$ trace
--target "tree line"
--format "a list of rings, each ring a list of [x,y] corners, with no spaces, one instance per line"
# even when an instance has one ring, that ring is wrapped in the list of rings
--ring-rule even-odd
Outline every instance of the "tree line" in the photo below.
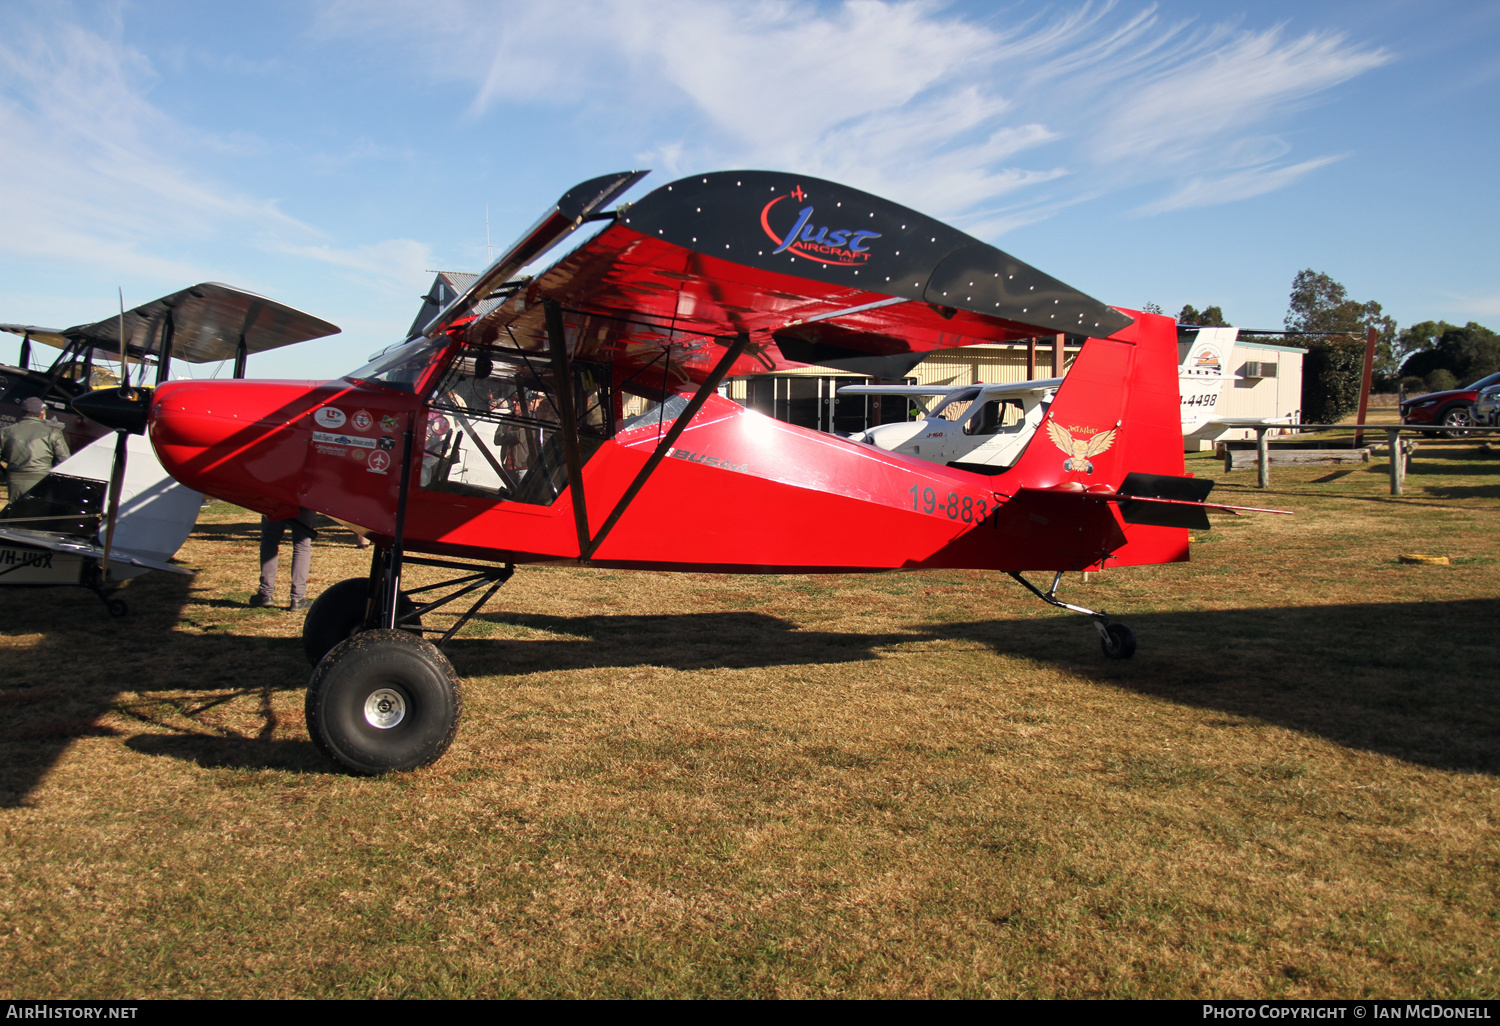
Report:
[[[1399,330],[1395,320],[1382,312],[1379,302],[1351,300],[1345,286],[1321,272],[1306,268],[1295,275],[1284,322],[1286,344],[1308,349],[1303,366],[1302,403],[1303,419],[1308,422],[1334,422],[1358,407],[1367,331],[1374,327],[1377,339],[1371,391],[1447,391],[1500,370],[1500,334],[1472,321],[1462,326],[1442,321],[1424,321]],[[1218,305],[1199,309],[1185,304],[1176,319],[1180,325],[1231,327]],[[1148,303],[1150,312],[1160,312],[1160,308]]]

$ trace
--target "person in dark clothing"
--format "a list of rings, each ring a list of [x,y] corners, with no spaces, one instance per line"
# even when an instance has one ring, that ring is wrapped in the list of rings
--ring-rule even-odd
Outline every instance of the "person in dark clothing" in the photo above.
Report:
[[[304,596],[310,567],[312,542],[317,535],[314,510],[301,508],[297,517],[281,520],[262,519],[260,552],[261,570],[259,589],[249,602],[254,607],[272,606],[279,560],[279,548],[285,532],[289,527],[292,535],[293,549],[291,570],[290,611],[304,611],[312,602]]]
[[[60,423],[45,419],[45,406],[40,398],[28,397],[21,404],[24,414],[21,420],[0,430],[0,459],[4,460],[7,471],[8,497],[13,501],[31,489],[59,463],[67,459],[70,454]]]

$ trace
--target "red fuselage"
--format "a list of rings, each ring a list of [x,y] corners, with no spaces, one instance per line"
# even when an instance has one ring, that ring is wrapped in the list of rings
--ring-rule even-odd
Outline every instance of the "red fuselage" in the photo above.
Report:
[[[1127,472],[1181,475],[1175,327],[1167,318],[1138,313],[1131,327],[1085,345],[1047,415],[1081,445],[1113,429],[1109,449],[1084,458],[1061,449],[1056,431],[1038,430],[1014,467],[991,477],[945,467],[769,419],[719,396],[711,396],[596,551],[590,564],[622,568],[740,572],[828,572],[934,568],[1055,571],[1185,560],[1186,530],[1125,524],[1112,504],[1088,499],[1088,492],[1116,488]],[[408,450],[414,463],[402,543],[413,551],[517,563],[577,561],[581,551],[569,488],[545,505],[425,489],[420,471],[424,438],[434,420],[427,391],[455,343],[415,392],[349,379],[323,383],[274,381],[174,382],[157,388],[150,417],[150,438],[169,473],[192,488],[280,519],[305,507],[366,528],[385,545],[395,535],[401,460]],[[589,524],[602,524],[672,424],[669,418],[615,433],[587,457],[582,478]]]

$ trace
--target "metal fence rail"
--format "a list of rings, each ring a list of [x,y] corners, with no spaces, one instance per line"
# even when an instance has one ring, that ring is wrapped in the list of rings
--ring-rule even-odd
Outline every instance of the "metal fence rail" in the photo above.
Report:
[[[1484,426],[1457,428],[1440,425],[1400,425],[1356,423],[1351,424],[1315,424],[1269,425],[1255,427],[1258,459],[1258,487],[1267,489],[1270,485],[1267,434],[1272,431],[1292,432],[1332,430],[1356,432],[1356,441],[1367,431],[1382,431],[1386,434],[1390,452],[1390,494],[1402,496],[1409,454],[1402,452],[1400,435],[1412,432],[1420,434],[1439,432],[1467,436],[1500,432],[1500,427]]]

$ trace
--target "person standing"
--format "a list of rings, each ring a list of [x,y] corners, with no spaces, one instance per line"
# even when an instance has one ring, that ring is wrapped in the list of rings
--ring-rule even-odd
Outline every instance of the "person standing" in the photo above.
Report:
[[[6,465],[9,501],[14,501],[41,481],[56,465],[69,457],[70,453],[60,423],[45,419],[45,406],[40,398],[30,397],[22,401],[23,419],[0,430],[0,457]]]
[[[285,531],[290,528],[293,545],[289,610],[294,612],[307,609],[311,602],[305,596],[311,558],[312,541],[317,535],[314,510],[300,508],[297,517],[281,520],[262,518],[260,555],[261,559],[261,571],[259,589],[249,602],[252,607],[272,606],[279,559],[279,548]]]

